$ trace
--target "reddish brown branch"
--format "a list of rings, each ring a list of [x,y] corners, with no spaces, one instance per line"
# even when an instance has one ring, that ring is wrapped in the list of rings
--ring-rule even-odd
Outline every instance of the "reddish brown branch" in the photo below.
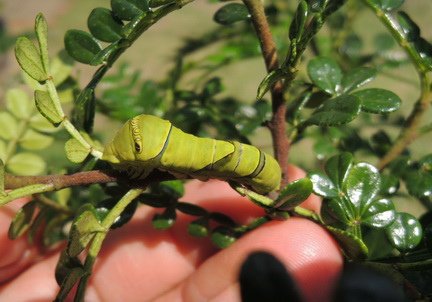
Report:
[[[286,110],[285,101],[283,91],[284,89],[282,81],[277,81],[271,89],[272,108],[273,114],[272,118],[268,124],[268,126],[271,132],[275,157],[278,161],[281,167],[283,175],[282,186],[288,182],[288,156],[290,143],[286,134],[286,124],[285,120]],[[243,0],[249,11],[253,25],[259,40],[267,72],[271,72],[279,67],[277,52],[276,48],[264,10],[261,0]]]
[[[144,186],[149,183],[171,179],[174,177],[169,174],[157,171],[154,172],[144,180],[140,181],[132,181],[124,176],[107,171],[97,170],[92,171],[80,172],[74,174],[66,175],[55,175],[33,176],[17,176],[9,174],[5,174],[5,189],[15,189],[34,184],[52,184],[56,190],[74,186],[89,185],[98,183],[99,184],[114,182],[127,182],[128,185],[133,186]]]

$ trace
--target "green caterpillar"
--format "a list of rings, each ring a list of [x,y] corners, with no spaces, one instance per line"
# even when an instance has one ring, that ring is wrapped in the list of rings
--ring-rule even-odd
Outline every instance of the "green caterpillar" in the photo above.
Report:
[[[234,181],[242,184],[261,194],[265,194],[278,189],[281,179],[281,170],[276,160],[271,156],[250,145],[244,144],[234,141],[226,141],[207,138],[202,138],[186,133],[175,127],[168,121],[154,116],[141,114],[131,119],[119,130],[112,141],[104,149],[102,159],[112,164],[114,168],[123,171],[127,171],[132,178],[145,178],[154,168],[167,171],[175,175],[184,174],[200,179],[215,178]]]

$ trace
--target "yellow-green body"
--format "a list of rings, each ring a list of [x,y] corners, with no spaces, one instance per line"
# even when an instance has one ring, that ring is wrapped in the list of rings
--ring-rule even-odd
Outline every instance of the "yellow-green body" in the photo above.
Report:
[[[105,148],[102,159],[111,163],[116,169],[128,171],[132,177],[145,178],[154,168],[170,172],[174,174],[185,174],[201,179],[216,178],[238,182],[245,185],[262,194],[279,189],[281,177],[281,170],[276,160],[271,156],[253,146],[233,141],[225,141],[208,138],[202,138],[186,133],[172,125],[169,121],[153,116],[144,114],[135,117],[127,122],[118,132],[112,141]]]

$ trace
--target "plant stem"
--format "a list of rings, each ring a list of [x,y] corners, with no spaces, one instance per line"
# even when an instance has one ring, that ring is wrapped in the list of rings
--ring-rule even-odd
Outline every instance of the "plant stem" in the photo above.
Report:
[[[396,141],[390,149],[381,159],[377,165],[379,169],[383,169],[392,161],[399,156],[410,143],[416,139],[419,134],[419,128],[422,119],[428,108],[429,108],[432,96],[431,93],[431,81],[428,75],[428,70],[424,65],[421,57],[413,44],[408,41],[391,13],[382,11],[372,0],[364,0],[363,2],[373,11],[378,18],[386,27],[398,43],[405,51],[411,60],[419,75],[420,81],[421,94],[406,122],[406,123]]]
[[[126,181],[129,186],[144,187],[149,183],[154,182],[158,182],[166,180],[171,180],[174,178],[171,174],[158,171],[157,170],[151,173],[146,179],[140,180],[131,180],[118,174],[112,174],[108,171],[96,170],[91,171],[81,172],[68,175],[56,175],[34,176],[17,176],[5,173],[5,189],[14,189],[11,191],[6,193],[6,195],[0,195],[0,206],[18,198],[28,196],[39,193],[54,191],[73,186],[77,186],[88,185],[98,183],[105,183]]]
[[[283,93],[284,89],[282,81],[277,81],[270,90],[271,91],[272,107],[273,114],[271,119],[268,124],[268,127],[271,133],[274,151],[275,156],[282,170],[282,186],[288,183],[288,156],[290,145],[290,143],[286,134],[286,124],[285,120],[286,110],[284,94]],[[270,30],[261,0],[242,0],[248,9],[251,16],[253,25],[259,40],[262,53],[266,68],[268,73],[272,72],[278,68],[279,64],[276,46]]]
[[[383,156],[377,166],[381,170],[386,167],[389,163],[395,159],[404,151],[406,147],[418,137],[420,133],[419,128],[421,124],[422,119],[430,105],[432,97],[430,86],[430,81],[427,75],[425,73],[421,78],[421,95],[419,99],[414,106],[412,111],[407,120],[405,125],[396,141],[392,146],[388,152]]]
[[[96,234],[89,248],[88,252],[84,266],[85,275],[81,279],[78,286],[77,293],[74,300],[77,301],[84,301],[85,288],[91,275],[94,263],[101,249],[103,242],[105,238],[109,231],[105,232],[100,232]],[[111,210],[102,222],[101,224],[104,229],[109,230],[109,229],[116,219],[133,200],[139,196],[144,190],[142,189],[131,189],[125,194]]]

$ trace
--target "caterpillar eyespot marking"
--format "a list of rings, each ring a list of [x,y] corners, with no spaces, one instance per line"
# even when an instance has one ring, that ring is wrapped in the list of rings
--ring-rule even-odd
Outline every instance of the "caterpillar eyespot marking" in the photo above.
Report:
[[[182,174],[201,179],[215,178],[234,181],[242,184],[261,194],[266,194],[274,190],[278,190],[281,178],[281,168],[273,157],[253,146],[233,141],[226,141],[199,137],[186,133],[174,126],[168,121],[154,116],[142,114],[131,119],[119,130],[113,139],[104,149],[102,159],[110,163],[117,170],[129,170],[129,175],[141,178],[147,177],[154,169],[158,169],[170,172],[175,175]]]

